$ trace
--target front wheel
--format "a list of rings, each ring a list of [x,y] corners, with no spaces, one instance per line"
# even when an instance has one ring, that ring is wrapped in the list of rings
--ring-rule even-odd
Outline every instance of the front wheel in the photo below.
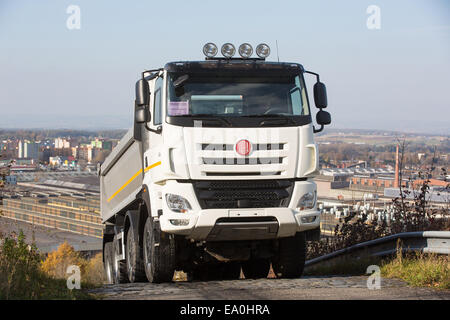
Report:
[[[143,252],[145,273],[149,282],[154,283],[169,282],[172,280],[175,269],[175,241],[174,236],[161,231],[159,221],[155,221],[152,217],[148,217],[144,229],[143,241],[144,245]]]
[[[297,233],[294,237],[282,238],[278,240],[278,251],[276,255],[273,259],[272,264],[274,272],[278,278],[297,278],[302,275],[305,263],[306,255],[306,239],[304,233]]]

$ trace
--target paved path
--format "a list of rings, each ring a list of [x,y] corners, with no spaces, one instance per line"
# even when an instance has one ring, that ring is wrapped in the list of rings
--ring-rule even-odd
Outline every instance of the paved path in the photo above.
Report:
[[[141,283],[133,284],[110,285],[90,291],[106,299],[121,299],[170,300],[182,299],[203,300],[229,299],[238,300],[287,299],[291,300],[306,299],[315,299],[319,300],[334,299],[436,299],[450,300],[450,290],[443,291],[434,289],[409,287],[403,281],[392,279],[381,279],[381,290],[369,290],[366,285],[368,276],[327,276],[325,277],[304,277],[300,279],[271,279],[193,282],[176,282],[160,284]]]

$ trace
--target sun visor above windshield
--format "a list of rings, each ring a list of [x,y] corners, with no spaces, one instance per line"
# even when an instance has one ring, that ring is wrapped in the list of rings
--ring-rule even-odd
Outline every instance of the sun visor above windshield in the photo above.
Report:
[[[264,73],[276,75],[290,75],[288,74],[296,75],[305,71],[302,65],[295,63],[287,63],[269,62],[258,60],[227,59],[226,59],[221,60],[192,61],[176,62],[167,63],[164,68],[169,72],[182,73],[199,73],[215,71],[216,72],[230,72],[237,73],[241,72],[248,73]]]

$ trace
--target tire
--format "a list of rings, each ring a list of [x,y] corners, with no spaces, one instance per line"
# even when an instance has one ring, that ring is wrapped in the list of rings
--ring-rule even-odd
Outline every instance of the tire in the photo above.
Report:
[[[128,280],[132,283],[137,282],[141,282],[146,280],[146,278],[142,256],[142,248],[139,243],[139,240],[135,241],[136,238],[134,233],[138,231],[130,227],[127,234],[126,251],[126,260]]]
[[[119,256],[120,249],[119,246],[119,242],[115,235],[113,243],[113,261],[114,279],[114,283],[117,284],[127,283],[128,282],[127,271],[126,261],[122,260],[122,261],[118,260]]]
[[[297,233],[294,237],[284,238],[279,239],[278,246],[278,252],[272,261],[272,265],[274,272],[278,278],[297,278],[302,275],[305,263],[306,255],[306,241],[304,233]]]
[[[113,260],[113,242],[106,242],[104,248],[103,255],[105,274],[107,284],[113,284],[114,282]]]
[[[143,251],[144,261],[144,267],[146,276],[149,282],[156,283],[168,282],[172,281],[175,268],[175,240],[172,235],[162,232],[160,228],[159,221],[154,221],[152,217],[148,217],[144,229],[143,241],[144,245]]]
[[[267,278],[270,268],[270,263],[269,259],[252,259],[242,263],[242,270],[246,279],[252,279]]]

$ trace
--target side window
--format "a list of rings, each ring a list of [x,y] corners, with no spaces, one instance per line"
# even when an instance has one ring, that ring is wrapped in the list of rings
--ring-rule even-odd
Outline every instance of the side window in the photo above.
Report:
[[[162,101],[161,97],[162,93],[162,87],[163,81],[161,77],[159,77],[156,82],[155,89],[155,98],[154,102],[153,119],[153,124],[156,125],[160,125],[162,122]]]

